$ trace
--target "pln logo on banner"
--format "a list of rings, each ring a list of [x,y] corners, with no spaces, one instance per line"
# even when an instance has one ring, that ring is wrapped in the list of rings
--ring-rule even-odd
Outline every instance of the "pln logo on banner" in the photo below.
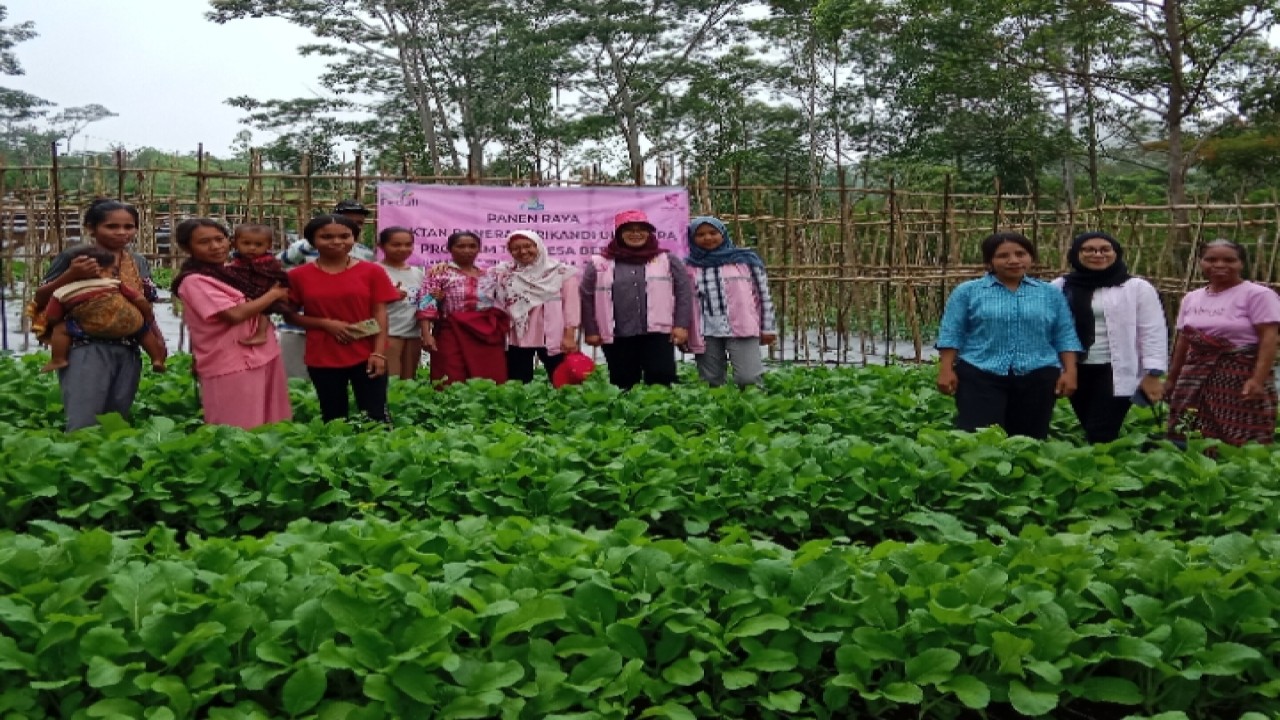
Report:
[[[540,200],[537,195],[533,195],[519,204],[519,208],[524,210],[535,211],[540,211],[545,209],[545,205]]]
[[[414,191],[408,187],[402,187],[400,188],[382,188],[379,192],[379,205],[402,207],[414,207],[418,206],[419,202],[414,196]]]

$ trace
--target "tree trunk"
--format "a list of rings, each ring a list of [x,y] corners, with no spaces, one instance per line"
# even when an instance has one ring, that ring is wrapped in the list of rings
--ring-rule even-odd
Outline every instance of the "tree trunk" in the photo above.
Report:
[[[1182,125],[1186,92],[1185,77],[1183,71],[1183,38],[1179,18],[1179,2],[1175,0],[1163,0],[1162,5],[1164,16],[1165,39],[1168,45],[1168,54],[1170,77],[1164,122],[1166,127],[1168,147],[1167,171],[1168,179],[1168,200],[1171,205],[1181,206],[1186,204],[1185,178],[1186,174],[1186,160],[1183,149],[1183,129]],[[1189,244],[1189,217],[1185,208],[1174,209],[1173,217],[1177,225],[1176,238],[1184,248]]]

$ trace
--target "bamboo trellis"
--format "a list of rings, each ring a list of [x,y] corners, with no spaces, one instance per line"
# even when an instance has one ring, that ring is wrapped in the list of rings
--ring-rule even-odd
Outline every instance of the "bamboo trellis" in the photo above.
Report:
[[[952,192],[950,178],[940,193],[899,188],[891,179],[881,187],[852,187],[842,168],[834,185],[816,189],[787,182],[779,186],[741,185],[735,172],[729,185],[712,185],[705,176],[686,180],[693,212],[724,218],[738,243],[758,249],[769,268],[781,330],[781,343],[771,351],[776,357],[808,363],[866,362],[868,357],[920,360],[927,356],[948,293],[958,283],[982,274],[979,241],[997,228],[1022,232],[1038,245],[1041,276],[1052,277],[1064,271],[1066,250],[1074,234],[1089,229],[1108,230],[1124,244],[1130,271],[1153,281],[1172,313],[1180,296],[1198,282],[1193,246],[1218,237],[1231,238],[1248,248],[1251,280],[1280,284],[1280,196],[1267,203],[1197,203],[1181,206],[1107,203],[1096,206],[1067,206],[1054,197],[1005,194],[995,181],[989,194]],[[168,231],[188,216],[211,216],[230,221],[270,224],[281,238],[291,237],[306,220],[343,198],[356,197],[374,209],[377,182],[440,184],[551,185],[536,178],[390,175],[367,172],[359,159],[344,173],[314,174],[305,162],[300,174],[265,172],[260,155],[252,154],[247,173],[210,169],[201,149],[195,170],[129,167],[123,154],[76,164],[0,167],[0,257],[11,302],[26,300],[50,257],[79,237],[79,214],[94,197],[115,196],[138,207],[142,220],[136,248],[161,268],[173,268],[182,260],[168,240]]]

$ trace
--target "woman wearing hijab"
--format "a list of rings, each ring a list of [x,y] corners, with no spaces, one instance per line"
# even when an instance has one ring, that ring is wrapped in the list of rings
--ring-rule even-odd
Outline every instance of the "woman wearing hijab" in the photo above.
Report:
[[[616,215],[614,237],[600,254],[593,257],[584,272],[580,291],[584,335],[587,345],[602,347],[607,362],[610,380],[617,387],[628,389],[639,383],[669,385],[677,381],[673,346],[687,343],[692,319],[692,284],[684,264],[659,247],[655,228],[642,211],[630,210]]]
[[[735,383],[741,388],[760,383],[764,371],[759,346],[771,344],[776,338],[775,317],[763,261],[753,250],[735,247],[726,225],[715,217],[695,217],[688,225],[689,265],[698,299],[698,307],[694,314],[694,339],[690,344],[695,353],[700,378],[713,387],[725,384],[727,365],[732,363]]]
[[[565,356],[578,351],[577,332],[582,317],[576,269],[550,258],[540,234],[530,230],[518,230],[508,235],[507,248],[513,260],[500,263],[491,271],[495,281],[495,302],[512,318],[506,354],[508,380],[532,382],[534,370],[533,359],[536,353],[550,377]]]
[[[1065,293],[1077,333],[1084,350],[1077,368],[1078,388],[1069,399],[1090,443],[1110,442],[1118,437],[1135,391],[1141,391],[1151,403],[1163,398],[1162,378],[1167,368],[1167,323],[1157,292],[1149,282],[1129,274],[1123,258],[1123,248],[1114,238],[1103,232],[1094,231],[1081,234],[1074,239],[1067,257],[1073,271],[1052,283]]]

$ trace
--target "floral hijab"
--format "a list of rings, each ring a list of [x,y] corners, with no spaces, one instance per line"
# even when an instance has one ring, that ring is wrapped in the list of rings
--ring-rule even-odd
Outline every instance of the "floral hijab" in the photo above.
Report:
[[[529,230],[517,230],[508,236],[507,243],[516,238],[521,237],[531,240],[537,247],[537,258],[527,265],[521,265],[513,260],[500,263],[492,270],[497,279],[495,293],[496,304],[509,314],[517,334],[522,333],[527,326],[530,312],[535,308],[560,296],[562,285],[576,273],[576,269],[549,257],[544,241],[536,232]]]

